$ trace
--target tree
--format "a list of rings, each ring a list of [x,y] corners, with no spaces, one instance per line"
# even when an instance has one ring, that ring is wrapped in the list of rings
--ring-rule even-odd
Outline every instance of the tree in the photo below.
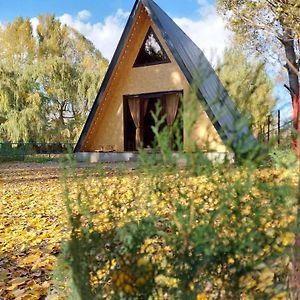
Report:
[[[287,71],[288,82],[285,86],[290,92],[293,108],[293,120],[295,130],[300,131],[299,98],[299,67],[300,49],[299,45],[300,31],[300,4],[298,0],[264,0],[260,1],[252,0],[218,0],[219,9],[227,19],[228,23],[231,28],[237,35],[240,44],[244,45],[245,48],[260,52],[270,61],[274,62],[274,58],[280,61],[284,66]],[[300,139],[298,138],[297,143],[295,138],[294,145],[300,157]]]
[[[38,72],[40,81],[42,85],[45,98],[48,99],[48,106],[51,108],[49,112],[49,132],[60,132],[60,136],[55,137],[66,141],[75,141],[78,137],[89,110],[96,95],[97,91],[106,71],[108,63],[90,41],[73,29],[65,25],[64,26],[52,16],[40,16],[37,31],[39,46],[38,59],[40,67]]]
[[[40,16],[36,32],[34,32],[29,19],[19,18],[0,31],[0,71],[0,96],[1,100],[0,109],[1,138],[8,141],[73,142],[77,139],[107,68],[108,62],[91,42],[74,29],[62,24],[53,16]]]
[[[8,24],[5,29],[0,29],[0,135],[1,139],[6,141],[17,142],[21,141],[26,142],[37,139],[44,128],[45,122],[45,117],[43,113],[43,98],[39,90],[39,86],[32,75],[35,51],[35,41],[32,34],[32,28],[29,20],[25,20],[21,18],[17,18],[12,24]]]
[[[293,141],[296,153],[300,158],[300,90],[299,86],[300,50],[300,5],[299,0],[217,0],[219,9],[227,19],[229,25],[240,40],[240,44],[244,44],[249,49],[253,49],[265,55],[266,58],[274,60],[275,58],[282,62],[287,72],[288,82],[285,86],[289,91],[293,107],[293,122],[295,130],[297,134]],[[290,281],[293,292],[293,299],[300,299],[300,181],[297,208],[298,213],[297,230],[297,235],[294,250],[291,277]]]
[[[246,55],[233,44],[231,47],[225,50],[223,61],[219,65],[218,70],[219,76],[223,84],[236,104],[241,113],[249,115],[252,131],[257,135],[263,132],[264,127],[271,112],[275,104],[275,100],[272,94],[272,90],[273,86],[266,72],[265,65],[261,60],[255,58],[247,60]]]

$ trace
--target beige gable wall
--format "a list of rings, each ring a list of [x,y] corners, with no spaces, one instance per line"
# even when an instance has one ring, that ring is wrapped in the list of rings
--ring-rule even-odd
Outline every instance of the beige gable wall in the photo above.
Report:
[[[123,97],[124,95],[171,91],[176,90],[183,90],[185,95],[187,95],[190,87],[187,81],[154,24],[151,21],[146,11],[142,8],[138,15],[127,44],[121,55],[121,58],[111,79],[106,92],[105,97],[97,111],[89,131],[80,151],[94,152],[99,151],[115,151],[120,152],[124,151],[123,118]],[[148,30],[150,25],[154,30],[171,61],[171,63],[135,68],[132,67]],[[199,114],[199,118],[193,134],[193,139],[198,141],[198,145],[203,149],[207,148],[206,140],[210,139],[210,145],[211,149],[223,152],[226,150],[215,129],[206,115],[198,103]]]

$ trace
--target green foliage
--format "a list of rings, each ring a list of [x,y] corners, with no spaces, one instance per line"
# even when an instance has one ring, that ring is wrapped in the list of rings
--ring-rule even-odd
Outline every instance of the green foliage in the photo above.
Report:
[[[242,114],[248,116],[252,130],[257,136],[262,132],[267,120],[273,109],[275,104],[275,100],[272,95],[272,90],[273,86],[266,72],[264,63],[260,61],[257,57],[252,59],[247,59],[242,50],[238,50],[237,46],[235,45],[225,51],[223,61],[219,64],[218,71],[219,76],[226,89],[234,101],[237,107]]]
[[[246,1],[234,0],[218,0],[217,3],[220,11],[225,18],[230,28],[236,33],[235,37],[239,45],[242,45],[247,51],[251,50],[256,54],[262,54],[265,59],[273,64],[277,59],[280,66],[284,66],[288,76],[288,84],[285,85],[289,90],[291,97],[299,96],[299,66],[300,52],[298,47],[300,35],[299,26],[300,17],[299,0],[290,0],[286,1],[280,0],[263,0],[259,1],[253,0]]]
[[[277,168],[284,168],[288,170],[290,170],[296,173],[297,173],[297,169],[296,171],[298,165],[297,162],[297,158],[293,150],[291,149],[278,149],[270,153],[271,159],[272,157],[273,165]]]
[[[18,18],[12,23],[0,29],[0,140],[15,142],[37,141],[42,142],[73,142],[77,139],[107,68],[107,62],[91,43],[75,30],[62,24],[52,16],[40,16],[39,23],[35,34],[29,19]]]
[[[22,141],[27,141],[37,138],[42,132],[45,121],[42,107],[43,99],[38,90],[39,88],[34,76],[32,74],[34,69],[33,65],[34,57],[35,43],[32,32],[30,21],[17,18],[14,23],[10,24],[4,29],[0,29],[0,123],[0,140],[13,142]]]
[[[266,51],[269,53],[275,50],[276,52],[276,48],[269,47],[285,41],[287,33],[291,39],[299,39],[300,33],[300,29],[299,25],[300,15],[299,4],[298,0],[290,0],[286,1],[280,0],[272,1],[263,0],[259,1],[251,0],[244,1],[236,0],[218,0],[217,2],[219,9],[226,17],[232,29],[237,33],[239,38],[243,38],[243,42],[247,41],[247,46],[251,45],[260,50]],[[264,17],[268,14],[268,18]]]
[[[211,165],[204,160],[192,170],[179,170],[174,167],[160,166],[144,169],[128,180],[123,172],[110,180],[101,175],[96,180],[88,177],[75,178],[78,194],[66,189],[65,196],[72,232],[69,240],[65,244],[62,258],[65,262],[64,270],[68,272],[72,285],[70,299],[130,299],[134,298],[159,299],[166,295],[171,299],[196,299],[197,295],[204,293],[208,299],[238,299],[242,294],[257,298],[269,298],[288,290],[285,284],[288,260],[287,251],[294,238],[292,229],[295,219],[293,209],[295,199],[288,178],[280,175],[281,171],[277,172],[270,169],[255,170],[250,167],[237,168],[229,165]],[[95,180],[93,185],[86,183]]]

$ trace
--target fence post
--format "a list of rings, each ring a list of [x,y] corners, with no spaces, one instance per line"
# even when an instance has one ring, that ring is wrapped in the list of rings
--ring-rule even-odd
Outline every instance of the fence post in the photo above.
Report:
[[[268,136],[268,142],[270,142],[270,129],[271,121],[271,117],[269,114],[268,119],[268,130],[267,128],[268,132],[267,130]]]
[[[280,125],[281,121],[281,113],[279,109],[277,113],[278,125],[278,145],[280,145],[281,139],[280,141],[281,135],[280,137],[281,133],[281,123]]]

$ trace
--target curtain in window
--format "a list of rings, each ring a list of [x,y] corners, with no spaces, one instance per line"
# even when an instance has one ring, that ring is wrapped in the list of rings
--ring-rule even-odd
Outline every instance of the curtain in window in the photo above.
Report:
[[[134,122],[136,129],[136,146],[137,148],[141,147],[143,143],[144,131],[144,119],[147,111],[148,103],[149,99],[142,99],[138,98],[134,97],[136,98],[129,98],[128,100],[130,112]]]
[[[177,115],[179,104],[179,96],[176,92],[175,94],[171,94],[164,96],[162,103],[163,103],[163,112],[166,116],[167,125],[171,127],[174,123]]]

